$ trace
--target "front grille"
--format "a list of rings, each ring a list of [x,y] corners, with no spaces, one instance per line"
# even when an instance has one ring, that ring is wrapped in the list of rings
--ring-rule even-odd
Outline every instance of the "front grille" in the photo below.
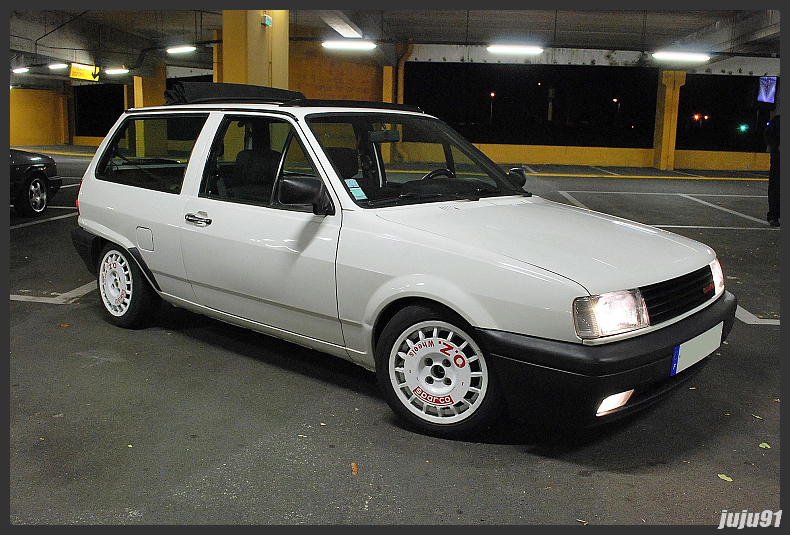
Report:
[[[651,326],[656,325],[676,317],[700,305],[714,296],[712,271],[708,265],[691,273],[669,280],[639,288],[647,306]]]

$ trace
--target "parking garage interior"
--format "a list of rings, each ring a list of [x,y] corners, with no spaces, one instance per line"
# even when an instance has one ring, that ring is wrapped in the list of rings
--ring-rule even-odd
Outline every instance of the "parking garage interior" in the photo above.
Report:
[[[64,184],[41,216],[26,216],[11,207],[9,249],[10,323],[10,524],[142,524],[719,525],[725,511],[780,512],[780,231],[766,220],[770,158],[763,131],[779,111],[779,10],[646,10],[455,10],[11,10],[10,147],[53,156]],[[390,414],[370,372],[305,348],[236,328],[170,306],[162,307],[151,328],[121,332],[102,319],[96,306],[96,284],[73,249],[69,235],[77,220],[76,200],[82,175],[105,134],[125,109],[163,105],[164,91],[179,79],[272,86],[300,91],[310,98],[413,104],[449,123],[504,169],[519,165],[529,177],[525,189],[544,198],[645,223],[701,241],[715,249],[739,306],[733,333],[692,381],[655,408],[606,428],[571,434],[498,425],[473,441],[453,441],[422,436],[402,427]],[[324,43],[371,42],[367,50],[334,49]],[[664,51],[704,54],[704,59],[659,59]],[[505,55],[488,48],[498,45],[530,46]],[[194,51],[169,53],[177,45],[193,45]]]

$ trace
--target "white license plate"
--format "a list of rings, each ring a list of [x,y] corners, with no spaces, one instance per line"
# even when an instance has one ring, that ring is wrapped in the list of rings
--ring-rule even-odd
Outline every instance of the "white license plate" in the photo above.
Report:
[[[709,330],[675,347],[670,375],[673,376],[703,359],[715,351],[721,344],[723,325],[723,321]]]

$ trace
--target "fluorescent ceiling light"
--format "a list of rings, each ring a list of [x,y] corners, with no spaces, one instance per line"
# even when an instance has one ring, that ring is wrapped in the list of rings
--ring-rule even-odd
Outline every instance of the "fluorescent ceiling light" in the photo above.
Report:
[[[488,52],[496,53],[530,55],[535,55],[543,53],[543,48],[535,46],[509,45],[491,45],[487,47]]]
[[[168,48],[167,52],[172,54],[192,52],[196,50],[196,47],[191,45],[186,45],[184,46],[180,46]]]
[[[120,74],[125,74],[129,72],[129,69],[123,68],[110,68],[104,70],[105,74],[111,75]]]
[[[370,50],[376,48],[376,44],[369,41],[364,41],[350,40],[348,41],[326,41],[322,43],[323,47],[335,49],[349,49]]]
[[[653,59],[664,60],[691,61],[699,61],[701,62],[710,60],[710,55],[699,53],[671,52],[660,51],[652,54]]]
[[[14,68],[12,72],[17,74],[29,72],[29,67],[21,67],[19,68]]]
[[[47,67],[52,70],[63,69],[67,68],[70,66],[68,64],[64,63],[55,63],[47,65],[49,66]]]

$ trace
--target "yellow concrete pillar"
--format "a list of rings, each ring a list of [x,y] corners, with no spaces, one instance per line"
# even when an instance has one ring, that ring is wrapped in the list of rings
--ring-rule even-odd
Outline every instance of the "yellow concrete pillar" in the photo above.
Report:
[[[394,71],[393,66],[387,65],[383,66],[382,79],[382,102],[389,103],[393,103],[394,93],[393,82],[394,84]]]
[[[287,10],[223,10],[221,60],[221,77],[223,82],[267,86],[288,89],[288,54],[289,20]],[[262,23],[263,14],[271,16],[273,25],[269,26]]]
[[[673,170],[674,166],[680,89],[685,83],[686,77],[686,71],[662,71],[660,75],[656,108],[656,117],[654,135],[654,167],[661,170]]]
[[[221,40],[222,38],[222,30],[214,30],[213,35],[214,40],[219,42],[214,43],[213,52],[213,83],[223,83],[222,68],[222,51],[223,49]]]
[[[148,77],[134,76],[133,80],[134,86],[134,107],[160,106],[165,104],[164,94],[166,87],[166,65],[162,64],[157,64],[154,76]]]
[[[166,65],[158,64],[155,69],[154,76],[148,77],[134,76],[134,107],[162,106],[165,102],[164,93],[166,89]],[[165,156],[167,134],[165,122],[149,121],[145,124],[138,121],[135,139],[136,147],[136,156],[141,157],[148,157]]]

